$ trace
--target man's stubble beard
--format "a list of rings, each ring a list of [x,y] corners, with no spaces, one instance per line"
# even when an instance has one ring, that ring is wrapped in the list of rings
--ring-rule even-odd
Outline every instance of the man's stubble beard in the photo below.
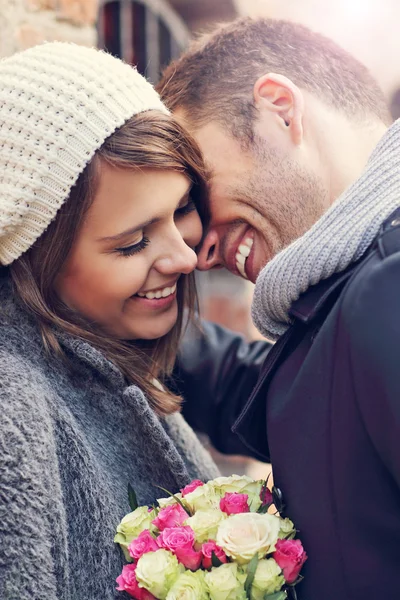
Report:
[[[263,236],[272,257],[301,236],[313,226],[329,207],[329,193],[321,178],[295,161],[288,158],[274,149],[266,148],[264,140],[256,140],[253,147],[254,163],[254,168],[238,193],[254,210],[254,224]]]

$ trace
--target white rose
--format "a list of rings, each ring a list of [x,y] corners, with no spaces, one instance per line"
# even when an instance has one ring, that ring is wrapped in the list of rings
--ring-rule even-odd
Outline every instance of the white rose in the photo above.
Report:
[[[251,600],[263,600],[264,596],[276,593],[276,592],[280,591],[285,582],[285,580],[281,569],[273,558],[260,560],[257,566],[251,590]]]
[[[160,508],[164,508],[166,506],[177,504],[177,499],[176,501],[175,496],[181,500],[183,495],[179,492],[173,496],[171,496],[167,498],[163,498],[157,499],[157,502]]]
[[[179,576],[167,594],[166,600],[210,600],[204,578],[204,572],[199,570],[195,572],[186,571]]]
[[[296,530],[293,523],[289,518],[285,518],[280,520],[280,529],[279,538],[285,539],[289,539],[294,536]]]
[[[217,494],[215,490],[208,484],[204,484],[203,486],[199,486],[192,492],[186,494],[184,499],[185,501],[193,512],[200,510],[219,509],[219,504],[221,496]]]
[[[205,574],[205,581],[211,600],[246,600],[246,593],[244,587],[246,576],[238,567],[237,563],[227,563],[229,564],[224,564],[217,568],[213,568]]]
[[[151,522],[155,517],[154,511],[149,511],[147,506],[141,506],[125,516],[117,527],[117,533],[114,538],[114,542],[120,545],[127,561],[133,560],[128,551],[128,547],[132,540],[139,536],[140,533],[146,529],[151,530],[153,527]]]
[[[185,521],[185,525],[189,526],[193,529],[197,543],[202,543],[210,540],[215,540],[215,539],[220,522],[226,518],[226,514],[219,510],[213,509],[207,510],[199,510],[191,517]]]
[[[241,492],[242,489],[250,484],[254,484],[254,480],[247,476],[246,475],[240,476],[234,474],[234,475],[227,477],[219,477],[212,480],[208,482],[208,485],[216,490],[221,490],[221,497],[227,492],[232,493],[237,492]]]
[[[242,514],[231,515],[219,525],[216,542],[225,552],[229,556],[240,564],[248,563],[257,552],[260,559],[265,557],[265,555],[274,551],[280,529],[280,518],[269,514],[247,513],[240,513]]]
[[[215,490],[216,494],[221,498],[227,493],[240,493],[248,495],[248,501],[251,512],[256,512],[262,503],[260,496],[260,493],[264,482],[260,480],[256,481],[249,477],[244,475],[243,476],[233,475],[229,477],[219,477],[212,480],[208,483],[209,487]]]
[[[157,598],[161,600],[165,600],[166,596],[173,585],[181,574],[185,570],[183,565],[179,563],[175,555],[164,549],[161,549],[154,552],[150,552],[142,555],[137,564],[136,577],[140,587],[143,587],[150,592]]]

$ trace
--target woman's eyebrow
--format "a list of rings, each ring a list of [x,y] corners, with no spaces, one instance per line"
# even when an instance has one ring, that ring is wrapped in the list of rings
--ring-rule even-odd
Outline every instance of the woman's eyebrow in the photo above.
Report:
[[[113,236],[109,236],[97,239],[97,241],[101,242],[114,241],[118,241],[128,236],[136,233],[142,229],[160,221],[159,217],[144,222],[140,224],[126,230]]]
[[[158,222],[161,220],[161,217],[157,217],[137,225],[113,236],[102,237],[97,240],[99,242],[103,242],[118,241],[128,236],[136,233],[142,229]],[[190,195],[192,185],[185,192],[180,199],[177,204],[178,209],[182,203],[187,200]]]

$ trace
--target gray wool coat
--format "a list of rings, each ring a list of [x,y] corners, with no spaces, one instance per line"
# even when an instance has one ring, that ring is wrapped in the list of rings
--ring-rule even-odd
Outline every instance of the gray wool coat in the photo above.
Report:
[[[86,342],[60,334],[60,341],[72,364],[73,372],[62,360],[46,356],[35,322],[16,303],[6,278],[0,282],[0,599],[5,600],[101,600],[122,599],[125,595],[115,591],[115,580],[124,564],[121,552],[113,542],[116,525],[128,511],[127,483],[134,485],[140,504],[151,503],[163,494],[155,484],[176,492],[193,478],[208,479],[217,476],[216,466],[179,413],[163,419],[156,417],[139,387],[127,384],[119,370]]]

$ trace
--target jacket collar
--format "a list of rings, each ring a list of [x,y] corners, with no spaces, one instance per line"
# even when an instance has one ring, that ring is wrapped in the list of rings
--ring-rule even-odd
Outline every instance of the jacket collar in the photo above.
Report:
[[[335,274],[313,286],[300,296],[298,300],[293,303],[289,312],[291,318],[307,324],[313,321],[324,309],[341,290],[346,282],[357,267],[359,263],[354,263],[343,272]]]
[[[357,261],[349,265],[344,271],[337,273],[313,286],[300,296],[298,300],[293,303],[290,309],[289,314],[292,319],[300,321],[307,324],[315,320],[338,295],[347,281],[359,266],[371,253],[378,248],[383,256],[400,250],[400,208],[398,208],[382,223],[379,234],[374,242],[362,257]]]

